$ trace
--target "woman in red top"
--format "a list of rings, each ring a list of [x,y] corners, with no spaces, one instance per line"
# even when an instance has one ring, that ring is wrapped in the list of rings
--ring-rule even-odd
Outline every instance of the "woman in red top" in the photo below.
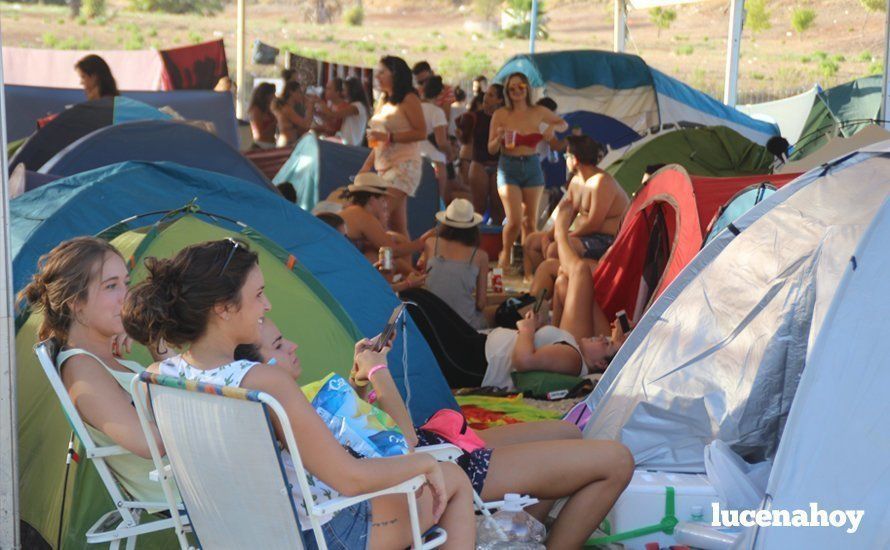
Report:
[[[266,82],[258,85],[253,92],[248,111],[252,134],[255,146],[261,149],[270,149],[275,147],[277,124],[276,116],[272,113],[271,106],[274,99],[276,90],[273,84]]]
[[[542,141],[550,141],[555,131],[564,131],[569,126],[563,119],[547,108],[533,104],[529,82],[523,73],[513,73],[507,79],[505,85],[505,107],[497,110],[492,117],[487,148],[491,154],[500,153],[497,172],[497,188],[507,216],[503,232],[503,247],[499,260],[500,267],[508,267],[511,248],[521,230],[522,240],[537,229],[538,207],[544,184],[544,177],[537,151],[537,145]]]

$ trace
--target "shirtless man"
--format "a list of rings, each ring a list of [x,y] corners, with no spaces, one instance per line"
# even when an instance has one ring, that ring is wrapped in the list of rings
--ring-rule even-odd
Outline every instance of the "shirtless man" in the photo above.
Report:
[[[388,247],[392,249],[395,271],[406,275],[412,271],[411,266],[412,254],[423,252],[425,239],[434,234],[434,230],[429,231],[417,239],[412,241],[397,233],[387,232],[386,227],[389,215],[387,203],[385,198],[389,184],[375,173],[368,172],[357,174],[353,184],[347,187],[349,203],[339,214],[345,222],[347,237],[373,265],[378,261],[378,252],[381,247]]]
[[[571,201],[572,209],[580,214],[574,219],[574,228],[567,235],[573,252],[593,265],[602,257],[614,241],[625,213],[631,200],[613,177],[596,166],[601,154],[601,146],[588,136],[569,136],[567,140],[567,168],[575,174],[562,207]],[[540,236],[540,250],[546,251],[546,259],[536,268],[531,291],[536,295],[544,287],[552,293],[552,286],[559,272],[561,259],[551,231]]]

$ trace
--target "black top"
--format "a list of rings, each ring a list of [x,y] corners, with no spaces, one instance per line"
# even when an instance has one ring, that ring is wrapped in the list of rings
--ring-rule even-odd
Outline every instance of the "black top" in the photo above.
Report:
[[[491,155],[488,150],[488,146],[490,126],[492,116],[481,110],[474,113],[476,120],[473,131],[472,161],[489,164],[498,162],[499,154]]]

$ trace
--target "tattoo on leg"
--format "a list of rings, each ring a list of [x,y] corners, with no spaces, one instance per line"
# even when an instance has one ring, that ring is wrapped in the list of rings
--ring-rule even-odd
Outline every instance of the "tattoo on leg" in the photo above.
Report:
[[[392,525],[397,523],[398,522],[398,518],[393,518],[392,520],[386,521],[376,522],[372,522],[371,525],[373,527],[382,527]]]

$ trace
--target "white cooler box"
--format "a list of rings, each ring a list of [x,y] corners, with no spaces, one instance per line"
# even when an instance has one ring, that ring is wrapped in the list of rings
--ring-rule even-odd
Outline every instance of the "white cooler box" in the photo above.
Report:
[[[704,474],[671,473],[641,470],[636,470],[630,483],[620,497],[607,517],[611,525],[611,533],[614,535],[653,525],[659,524],[665,515],[666,505],[666,487],[673,487],[675,515],[679,522],[693,521],[693,507],[702,512],[702,518],[697,520],[710,524],[712,517],[712,502],[719,502],[719,497]],[[669,546],[676,543],[673,536],[658,532],[618,542],[629,549],[643,550],[646,542],[658,542],[661,547]]]

